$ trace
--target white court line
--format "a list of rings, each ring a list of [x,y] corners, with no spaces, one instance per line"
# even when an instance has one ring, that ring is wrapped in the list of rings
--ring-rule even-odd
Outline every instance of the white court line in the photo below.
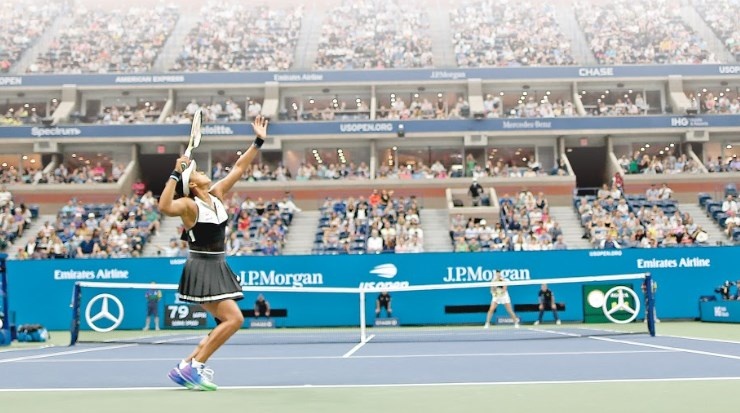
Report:
[[[736,360],[740,360],[740,356],[736,356],[727,354],[703,351],[683,348],[679,347],[667,346],[645,343],[636,342],[627,340],[623,340],[601,337],[590,337],[591,339],[609,342],[627,344],[637,346],[666,350],[709,356]]]
[[[578,351],[564,352],[539,352],[517,353],[465,353],[431,354],[385,355],[363,355],[351,357],[353,359],[385,359],[408,358],[434,358],[493,357],[537,357],[599,355],[603,355],[659,353],[671,353],[676,352],[669,350],[616,350],[612,351],[594,351],[582,352]],[[172,357],[167,358],[114,358],[60,359],[27,360],[19,361],[21,363],[93,363],[116,362],[143,362],[172,361]],[[247,356],[243,357],[212,357],[210,361],[247,361],[314,360],[339,360],[349,358],[344,356]]]
[[[569,380],[535,381],[485,382],[423,383],[372,384],[335,384],[313,385],[309,384],[301,385],[249,386],[219,386],[219,391],[228,390],[274,390],[278,389],[291,390],[311,389],[376,388],[452,387],[489,386],[541,385],[603,384],[624,383],[703,382],[730,381],[740,381],[740,376],[731,376],[727,377],[696,377],[662,378],[616,379],[592,380]],[[125,387],[103,388],[25,388],[15,389],[0,389],[0,393],[21,392],[88,392],[95,391],[106,392],[161,391],[183,391],[179,388],[171,387]]]
[[[116,349],[137,346],[137,344],[127,344],[123,345],[113,346],[98,347],[86,349],[74,350],[59,352],[48,354],[44,354],[20,357],[8,359],[0,359],[0,364],[2,363],[19,362],[28,360],[41,359],[58,356],[65,355],[84,353]]]
[[[367,340],[361,342],[356,345],[346,353],[341,357],[343,358],[348,358],[351,356],[366,344],[372,340],[375,336],[376,335],[370,335],[367,339]]]
[[[39,350],[44,349],[55,347],[57,347],[53,344],[45,344],[47,345],[43,345],[36,347],[30,347],[14,348],[4,349],[0,350],[0,354],[5,353],[23,351]]]
[[[740,344],[740,341],[727,340],[721,339],[708,338],[696,337],[683,336],[669,335],[660,335],[660,337],[676,338],[683,339],[698,341],[714,342],[719,343],[736,344]]]
[[[736,356],[727,354],[703,351],[699,350],[688,349],[680,347],[668,346],[646,343],[604,337],[588,336],[584,336],[587,338],[599,341],[611,342],[651,348],[670,351],[688,353],[708,356],[724,358],[736,360],[740,360],[740,356]],[[579,334],[576,334],[543,329],[543,331],[554,334],[579,337],[585,337]],[[661,336],[665,338],[670,336]]]

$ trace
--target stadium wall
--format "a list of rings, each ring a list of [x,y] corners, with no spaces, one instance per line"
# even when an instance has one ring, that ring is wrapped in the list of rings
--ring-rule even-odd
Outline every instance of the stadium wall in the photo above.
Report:
[[[723,281],[737,279],[735,252],[731,247],[594,251],[584,250],[540,252],[519,252],[468,254],[440,253],[342,256],[229,257],[228,261],[244,285],[252,287],[287,286],[296,288],[382,286],[379,282],[400,285],[452,284],[490,281],[494,269],[500,269],[509,280],[537,280],[536,285],[512,288],[510,292],[514,304],[536,304],[539,282],[552,278],[651,272],[658,284],[656,307],[661,319],[683,319],[699,317],[699,296],[710,295]],[[74,283],[78,281],[96,281],[122,283],[177,283],[185,258],[139,258],[141,259],[8,261],[10,308],[15,311],[17,323],[41,323],[54,330],[67,329],[71,319],[70,300]],[[394,292],[394,314],[405,324],[437,324],[453,322],[482,322],[484,314],[446,314],[445,305],[485,305],[491,300],[488,288],[416,293]],[[289,316],[278,321],[282,326],[304,326],[317,324],[329,326],[356,325],[359,315],[357,296],[332,294],[265,293],[273,308],[287,308]],[[146,307],[143,291],[90,290],[83,295],[82,315],[92,298],[101,293],[111,293],[120,299],[125,310],[122,328],[142,328]],[[582,285],[552,285],[557,301],[567,305],[562,317],[564,321],[581,320],[584,310]],[[240,307],[251,309],[257,292],[247,294]],[[172,291],[164,295],[161,305],[176,304],[176,298]],[[641,296],[639,282],[627,282],[629,286]],[[523,321],[534,321],[537,313],[524,313]],[[368,301],[368,314],[372,314],[374,293]],[[381,267],[384,277],[375,275]],[[89,328],[83,317],[82,328]]]

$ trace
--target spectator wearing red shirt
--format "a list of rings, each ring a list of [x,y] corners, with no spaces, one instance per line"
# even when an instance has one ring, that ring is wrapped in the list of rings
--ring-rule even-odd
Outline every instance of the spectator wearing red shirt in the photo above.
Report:
[[[381,197],[376,188],[369,197],[368,200],[369,204],[373,207],[378,206],[381,200]]]
[[[251,221],[247,210],[242,210],[240,213],[237,224],[237,228],[239,232],[243,232],[248,231],[249,227],[250,227]]]
[[[106,180],[106,176],[105,168],[100,164],[102,163],[98,162],[95,167],[92,168],[92,172],[93,180],[97,182],[105,182]]]
[[[136,195],[140,197],[146,193],[146,184],[141,181],[141,179],[137,179],[135,183],[133,184],[132,185],[132,190]]]

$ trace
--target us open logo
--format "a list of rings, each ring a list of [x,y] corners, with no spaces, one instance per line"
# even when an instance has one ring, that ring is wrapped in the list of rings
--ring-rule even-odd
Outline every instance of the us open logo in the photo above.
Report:
[[[407,281],[369,281],[359,283],[359,288],[368,289],[399,288],[407,287],[411,284]],[[388,263],[375,266],[374,268],[369,271],[370,274],[387,280],[390,280],[394,278],[398,275],[398,269],[393,263]]]

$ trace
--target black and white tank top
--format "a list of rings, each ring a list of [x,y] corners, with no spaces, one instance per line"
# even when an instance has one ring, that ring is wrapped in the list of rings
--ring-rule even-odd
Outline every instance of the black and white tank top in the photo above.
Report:
[[[225,234],[228,218],[228,214],[222,202],[215,196],[209,194],[213,205],[213,208],[205,202],[197,197],[194,200],[198,209],[196,222],[194,226],[183,232],[181,239],[188,241],[190,249],[196,251],[219,252],[225,251]]]

